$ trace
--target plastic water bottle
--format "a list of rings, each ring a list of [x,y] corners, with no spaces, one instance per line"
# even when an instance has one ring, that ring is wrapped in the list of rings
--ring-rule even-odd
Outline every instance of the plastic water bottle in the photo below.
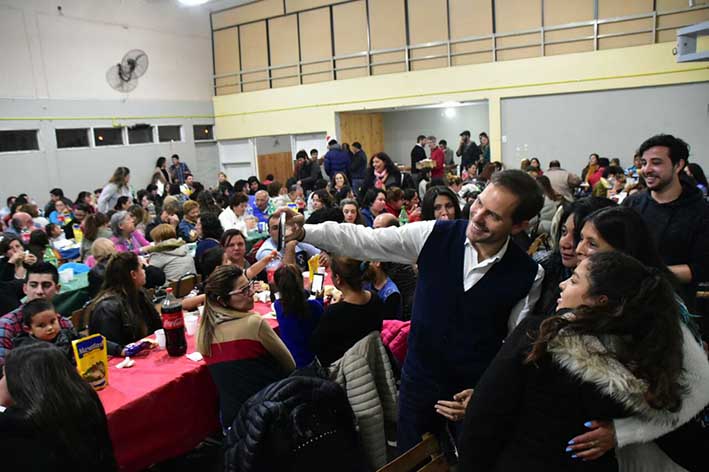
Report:
[[[401,227],[409,222],[408,215],[405,208],[403,207],[402,206],[399,216],[399,221]]]
[[[182,306],[181,302],[172,294],[172,288],[166,288],[167,295],[162,305],[161,313],[163,328],[165,333],[166,343],[166,349],[169,355],[175,357],[181,356],[186,353],[187,347]]]

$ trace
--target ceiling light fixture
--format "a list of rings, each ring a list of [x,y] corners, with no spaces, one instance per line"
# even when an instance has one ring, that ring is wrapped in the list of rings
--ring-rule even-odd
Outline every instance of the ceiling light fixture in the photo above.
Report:
[[[178,0],[180,4],[187,6],[196,6],[204,4],[208,2],[210,0]]]

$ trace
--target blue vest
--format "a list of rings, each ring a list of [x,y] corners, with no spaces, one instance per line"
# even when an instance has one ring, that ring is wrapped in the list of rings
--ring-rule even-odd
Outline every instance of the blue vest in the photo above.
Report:
[[[404,370],[407,376],[418,380],[432,382],[439,389],[456,393],[462,389],[474,387],[484,371],[495,356],[507,334],[507,325],[511,309],[529,293],[539,266],[511,240],[503,258],[492,266],[482,279],[466,292],[463,285],[464,244],[467,220],[438,221],[418,257],[419,274]]]

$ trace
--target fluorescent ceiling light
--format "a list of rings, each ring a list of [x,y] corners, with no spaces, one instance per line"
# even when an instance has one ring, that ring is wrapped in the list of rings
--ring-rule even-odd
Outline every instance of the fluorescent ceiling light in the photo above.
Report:
[[[462,103],[461,103],[457,101],[446,101],[441,104],[441,106],[448,108],[462,106]]]
[[[204,4],[208,2],[210,0],[178,0],[179,2],[180,3],[186,6],[195,6]]]

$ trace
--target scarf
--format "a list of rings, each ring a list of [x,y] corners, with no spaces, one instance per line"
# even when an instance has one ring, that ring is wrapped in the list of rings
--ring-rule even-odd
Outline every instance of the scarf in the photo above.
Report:
[[[383,188],[385,184],[385,182],[388,176],[388,172],[385,168],[385,170],[381,172],[377,172],[376,170],[373,170],[375,176],[377,180],[375,182],[375,187],[379,189]]]

